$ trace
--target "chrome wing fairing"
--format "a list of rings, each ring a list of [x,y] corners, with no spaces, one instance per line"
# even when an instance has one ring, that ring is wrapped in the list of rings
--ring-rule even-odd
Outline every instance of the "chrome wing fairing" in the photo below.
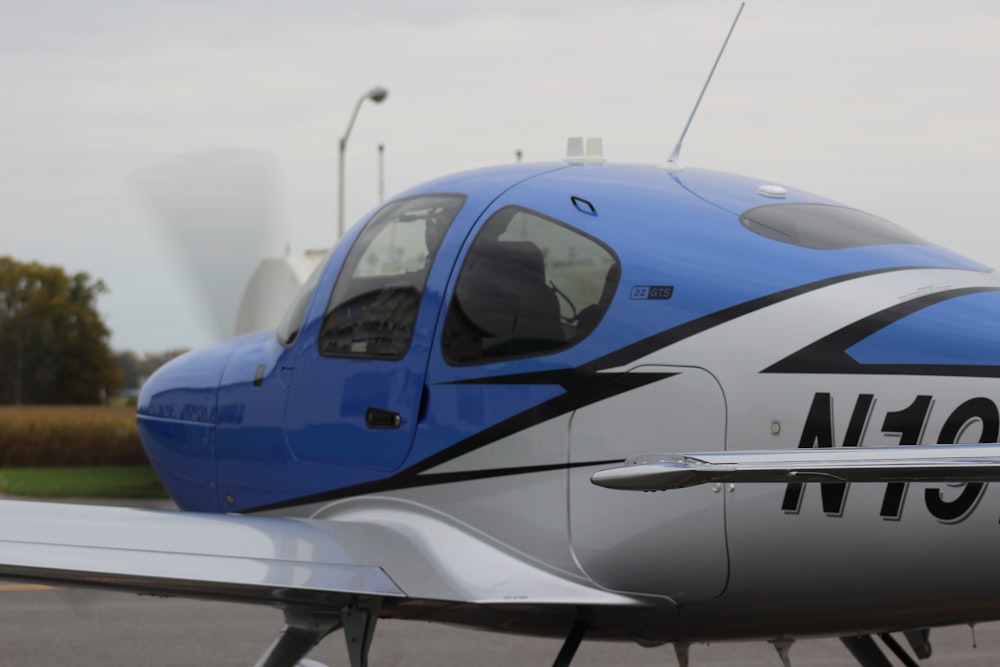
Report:
[[[634,598],[601,590],[584,578],[548,568],[449,519],[419,506],[375,502],[366,510],[352,509],[324,519],[215,514],[0,500],[0,577],[66,585],[91,586],[137,592],[268,604],[272,606],[319,609],[339,608],[346,600],[365,596],[384,600],[454,602],[477,604],[568,604],[634,606],[641,604]]]
[[[12,501],[1,501],[0,506],[0,576],[62,584],[127,589],[132,591],[236,601],[329,603],[332,593],[402,597],[406,594],[379,566],[358,560],[318,521],[266,517],[202,514],[124,508]]]
[[[738,451],[689,454],[646,454],[630,457],[621,466],[597,471],[590,479],[596,485],[611,489],[639,491],[657,491],[695,486],[708,483],[860,482],[985,482],[1000,481],[1000,444],[954,445],[871,447],[847,447],[786,450]]]

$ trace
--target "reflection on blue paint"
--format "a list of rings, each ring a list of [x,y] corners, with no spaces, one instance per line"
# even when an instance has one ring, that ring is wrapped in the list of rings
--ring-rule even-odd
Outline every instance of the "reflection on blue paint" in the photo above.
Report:
[[[997,326],[1000,321],[1000,292],[985,292],[961,296],[920,310],[882,329],[847,350],[849,355],[862,364],[972,365],[977,366],[1000,365],[1000,337],[997,333]]]

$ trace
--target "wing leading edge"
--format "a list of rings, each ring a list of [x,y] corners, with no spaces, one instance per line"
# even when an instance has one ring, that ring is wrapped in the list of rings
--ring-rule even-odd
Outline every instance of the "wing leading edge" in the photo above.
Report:
[[[956,445],[817,448],[811,449],[719,452],[690,454],[647,454],[630,457],[623,465],[594,473],[590,480],[596,485],[611,489],[639,491],[658,491],[695,486],[708,483],[841,482],[983,482],[1000,481],[1000,444]]]

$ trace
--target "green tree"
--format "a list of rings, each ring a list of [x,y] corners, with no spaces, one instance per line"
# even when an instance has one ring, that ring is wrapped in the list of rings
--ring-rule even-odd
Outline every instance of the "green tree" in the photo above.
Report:
[[[61,267],[45,266],[36,262],[22,263],[10,257],[0,256],[0,403],[46,403],[50,404],[97,403],[121,387],[121,375],[108,344],[109,331],[96,309],[97,296],[108,291],[103,282],[81,272],[69,277]]]
[[[156,353],[147,352],[141,357],[135,352],[131,350],[116,352],[116,360],[123,377],[123,387],[130,389],[140,388],[147,379],[162,365],[187,351],[186,349],[172,349]]]
[[[122,375],[122,386],[127,389],[137,388],[140,386],[138,366],[140,362],[138,355],[132,350],[120,351],[115,354],[116,362]]]

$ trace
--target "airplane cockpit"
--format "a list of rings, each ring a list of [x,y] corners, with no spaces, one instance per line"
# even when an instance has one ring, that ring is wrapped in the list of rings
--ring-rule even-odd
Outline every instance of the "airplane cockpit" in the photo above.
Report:
[[[610,305],[622,270],[616,254],[599,240],[541,214],[518,206],[508,206],[496,212],[482,227],[465,257],[448,310],[441,338],[445,360],[458,366],[554,352],[584,339],[597,325]],[[462,195],[428,195],[389,204],[369,222],[347,256],[328,303],[319,335],[320,354],[331,356],[398,358],[407,351],[431,264],[443,238],[465,200]],[[304,285],[278,328],[278,339],[286,346],[293,344],[327,260],[323,261]]]
[[[399,201],[385,207],[366,226],[348,254],[327,305],[319,335],[320,353],[324,356],[399,358],[405,354],[409,347],[428,273],[445,231],[461,207],[465,197],[459,195],[430,195]]]

